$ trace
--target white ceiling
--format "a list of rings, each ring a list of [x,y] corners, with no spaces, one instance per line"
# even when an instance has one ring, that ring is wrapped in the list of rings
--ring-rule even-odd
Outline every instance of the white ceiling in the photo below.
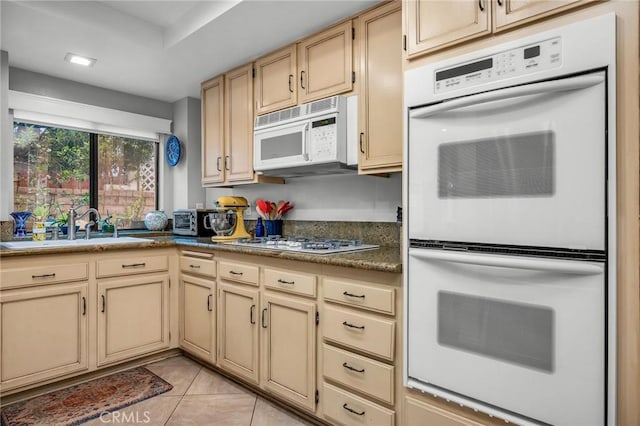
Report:
[[[138,1],[36,1],[0,0],[1,27],[0,44],[2,50],[8,51],[10,66],[119,91],[170,102],[189,96],[198,98],[200,82],[232,68],[251,61],[262,55],[369,7],[381,0],[277,0]],[[63,61],[66,52],[97,58],[97,63],[91,68],[80,67]]]

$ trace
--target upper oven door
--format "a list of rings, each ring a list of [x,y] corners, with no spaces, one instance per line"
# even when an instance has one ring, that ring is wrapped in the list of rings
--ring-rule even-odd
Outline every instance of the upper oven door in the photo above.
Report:
[[[309,121],[305,121],[276,126],[262,130],[256,130],[254,134],[254,169],[258,171],[287,167],[297,166],[309,161],[309,149],[308,145],[309,125]]]
[[[506,88],[459,98],[411,110],[408,131],[408,210],[408,237],[416,239],[603,250],[605,245],[606,103],[605,72]]]

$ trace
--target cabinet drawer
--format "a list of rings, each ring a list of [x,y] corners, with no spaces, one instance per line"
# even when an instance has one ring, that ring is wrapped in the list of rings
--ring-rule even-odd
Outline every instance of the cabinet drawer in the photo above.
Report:
[[[101,278],[152,272],[164,271],[168,270],[168,258],[166,255],[156,256],[149,256],[131,255],[133,256],[118,258],[101,260],[97,262],[97,278]]]
[[[223,261],[219,261],[219,274],[220,278],[258,286],[258,267],[253,265]]]
[[[394,356],[395,340],[395,321],[381,319],[365,314],[354,313],[350,311],[337,309],[332,307],[325,307],[324,311],[323,330],[323,335],[326,340],[332,341],[379,356],[385,359],[392,361]]]
[[[13,268],[0,271],[0,288],[5,289],[23,286],[35,285],[86,280],[88,279],[88,263],[84,262],[83,263],[57,264],[46,266],[33,266],[25,268]]]
[[[395,423],[395,412],[378,405],[331,385],[323,383],[324,403],[324,416],[343,425],[360,425],[393,426]]]
[[[316,297],[316,276],[312,275],[290,272],[276,269],[264,268],[264,283],[265,287],[292,293],[299,294],[312,297]]]
[[[380,288],[333,279],[325,279],[323,283],[324,299],[330,301],[347,305],[360,307],[366,309],[384,313],[394,315],[395,311],[395,293],[393,288],[388,289]]]
[[[405,397],[405,404],[404,408],[405,418],[403,422],[405,426],[422,425],[457,426],[480,426],[483,424],[452,412],[444,410],[438,407],[431,405],[410,397]]]
[[[353,389],[355,389],[389,404],[394,404],[394,367],[389,365],[324,344],[323,347],[323,374],[325,378],[331,379]]]
[[[180,268],[182,272],[206,276],[209,277],[216,277],[216,264],[215,260],[186,256],[180,256]]]

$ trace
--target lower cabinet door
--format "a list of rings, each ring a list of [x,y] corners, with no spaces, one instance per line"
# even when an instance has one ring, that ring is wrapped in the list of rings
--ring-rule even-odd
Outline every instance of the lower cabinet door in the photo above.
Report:
[[[98,281],[98,366],[163,349],[169,347],[169,276],[165,274],[155,274],[150,276],[142,275],[132,278],[119,278]]]
[[[180,345],[184,350],[209,362],[215,363],[216,357],[215,334],[215,314],[214,309],[216,305],[215,281],[186,275],[182,275],[180,283],[180,340]]]
[[[263,369],[262,380],[265,388],[310,411],[315,411],[316,371],[316,304],[312,302],[303,302],[292,298],[272,296],[264,293],[261,315],[261,326],[263,338]]]
[[[218,363],[220,367],[229,371],[252,383],[259,384],[258,368],[259,351],[258,344],[258,325],[260,313],[258,303],[258,290],[221,282],[219,285],[218,296],[218,342],[219,348]]]
[[[0,292],[0,352],[1,356],[0,369],[0,388],[4,391],[88,369],[87,317],[87,282],[72,284],[51,285],[25,290],[8,290]]]

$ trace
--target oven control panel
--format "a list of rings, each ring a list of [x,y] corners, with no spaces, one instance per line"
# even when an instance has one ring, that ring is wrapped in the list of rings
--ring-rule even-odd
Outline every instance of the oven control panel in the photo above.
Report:
[[[562,63],[562,49],[560,36],[551,39],[505,51],[492,55],[445,68],[435,70],[434,86],[434,93],[438,94],[496,81],[560,67]]]

